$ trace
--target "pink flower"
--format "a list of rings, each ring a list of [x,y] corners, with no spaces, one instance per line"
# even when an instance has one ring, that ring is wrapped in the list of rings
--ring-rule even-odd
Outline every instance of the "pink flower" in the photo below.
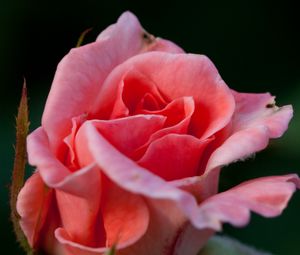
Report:
[[[115,24],[110,26],[98,36],[96,42],[71,50],[59,64],[45,108],[41,126],[28,137],[28,160],[37,170],[27,181],[18,198],[17,208],[21,217],[20,224],[31,246],[55,254],[91,255],[102,254],[114,244],[119,254],[129,255],[195,254],[214,232],[221,229],[222,221],[238,226],[247,225],[250,215],[250,210],[267,217],[277,216],[282,212],[299,182],[297,175],[267,177],[249,181],[222,193],[217,193],[220,167],[248,156],[265,148],[270,138],[280,137],[285,131],[292,116],[292,106],[276,107],[270,94],[253,94],[239,93],[229,89],[218,73],[212,62],[205,56],[185,53],[173,43],[153,36],[145,32],[134,15],[126,11]]]

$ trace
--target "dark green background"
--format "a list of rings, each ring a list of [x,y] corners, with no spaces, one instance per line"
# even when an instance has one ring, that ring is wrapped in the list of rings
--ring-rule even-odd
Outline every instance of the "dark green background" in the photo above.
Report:
[[[31,131],[39,125],[44,103],[58,62],[75,44],[81,32],[87,28],[94,27],[93,31],[86,37],[86,42],[92,41],[100,31],[115,21],[122,12],[129,9],[137,15],[145,28],[155,35],[167,38],[177,43],[188,52],[205,54],[211,58],[230,87],[239,91],[252,92],[263,92],[268,91],[277,96],[277,105],[294,104],[295,115],[288,132],[280,140],[272,141],[268,149],[245,162],[237,163],[223,169],[221,189],[225,189],[247,179],[254,177],[295,172],[300,173],[300,141],[298,133],[300,129],[300,28],[299,9],[296,5],[296,1],[263,1],[259,0],[247,1],[146,1],[135,2],[131,1],[101,1],[97,0],[71,1],[8,1],[0,2],[0,83],[1,129],[0,133],[1,207],[1,254],[23,254],[17,247],[8,218],[8,189],[13,161],[14,121],[24,75],[27,79],[30,101]],[[280,255],[292,255],[299,254],[300,232],[300,191],[294,197],[281,217],[274,219],[267,219],[254,215],[250,225],[242,229],[236,229],[225,225],[225,233],[233,235],[242,241],[273,252]]]

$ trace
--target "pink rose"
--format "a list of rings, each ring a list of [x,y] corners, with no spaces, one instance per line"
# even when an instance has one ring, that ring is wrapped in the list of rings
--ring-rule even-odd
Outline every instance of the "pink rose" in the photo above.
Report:
[[[212,62],[205,56],[185,53],[173,43],[153,36],[144,31],[133,14],[126,12],[121,16],[116,24],[110,26],[99,35],[96,42],[71,50],[59,64],[45,108],[41,126],[28,137],[28,160],[37,170],[27,181],[18,198],[17,208],[21,217],[20,224],[31,246],[46,251],[50,254],[95,255],[104,253],[108,247],[116,246],[118,254],[127,255],[195,254],[214,232],[221,229],[222,222],[227,222],[239,227],[248,223],[250,210],[267,217],[277,216],[282,212],[295,189],[300,183],[297,175],[277,176],[255,179],[222,193],[217,193],[220,167],[248,156],[265,148],[270,138],[280,137],[285,131],[292,116],[292,106],[286,106],[279,108],[275,106],[274,99],[270,94],[253,94],[239,93],[229,89],[218,73]]]

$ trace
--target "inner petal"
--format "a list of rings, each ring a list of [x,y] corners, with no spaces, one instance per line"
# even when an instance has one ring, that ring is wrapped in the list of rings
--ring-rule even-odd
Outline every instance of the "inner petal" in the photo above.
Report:
[[[172,133],[179,134],[187,134],[191,118],[194,112],[194,101],[192,97],[182,97],[175,100],[168,104],[164,109],[155,111],[151,111],[144,109],[139,112],[145,114],[158,114],[166,117],[166,119],[164,127],[151,135],[147,143],[138,148],[133,154],[133,158],[137,160],[144,154],[150,143],[164,136]]]
[[[108,141],[116,148],[126,156],[130,157],[133,152],[138,148],[147,142],[152,134],[161,129],[164,125],[166,117],[159,115],[137,115],[113,120],[92,120],[93,124],[96,128],[105,138]],[[82,133],[80,128],[77,134],[75,143],[77,159],[81,167],[86,165],[92,163],[93,160],[87,147],[87,142],[85,137]]]
[[[78,130],[82,124],[86,119],[86,116],[84,115],[79,115],[81,116],[74,117],[72,120],[72,127],[71,132],[68,136],[64,138],[64,142],[67,146],[67,148],[63,163],[72,171],[74,171],[78,169],[79,167],[76,160],[76,156],[74,147],[75,143],[75,138]]]
[[[163,108],[166,104],[165,99],[161,95],[156,86],[152,81],[139,72],[131,71],[127,73],[119,83],[116,100],[114,104],[110,119],[113,119],[135,114],[137,113],[137,109],[141,108],[141,103],[145,106],[149,106],[150,109],[159,109]]]
[[[138,162],[138,164],[145,168],[150,170],[150,171],[168,181],[189,177],[197,175],[199,165],[202,154],[207,145],[211,141],[208,139],[202,141],[192,136],[188,135],[169,134],[157,140],[150,144],[145,154]]]
[[[123,245],[133,243],[143,235],[147,229],[149,221],[149,212],[146,204],[142,197],[138,195],[128,192],[122,189],[112,182],[107,178],[105,178],[103,183],[104,187],[103,201],[101,207],[101,211],[103,219],[105,231],[106,231],[106,246],[111,247],[116,244]]]

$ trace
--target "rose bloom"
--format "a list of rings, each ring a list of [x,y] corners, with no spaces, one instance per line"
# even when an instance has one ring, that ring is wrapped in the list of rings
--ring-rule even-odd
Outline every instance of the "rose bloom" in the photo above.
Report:
[[[292,106],[276,107],[272,96],[268,93],[262,94],[238,93],[228,88],[213,64],[206,56],[186,53],[172,42],[153,36],[145,32],[134,15],[126,11],[115,24],[111,25],[100,34],[95,42],[72,50],[62,60],[58,66],[42,119],[42,125],[28,136],[28,162],[36,167],[36,171],[28,180],[18,196],[17,209],[20,215],[20,224],[31,246],[48,254],[75,255],[94,255],[103,254],[114,245],[118,254],[130,255],[195,254],[216,231],[220,230],[224,221],[242,227],[248,223],[251,210],[266,217],[278,216],[282,211],[299,183],[297,175],[275,176],[255,179],[218,194],[218,181],[220,167],[248,156],[266,147],[270,138],[280,137],[285,131],[292,116]]]

